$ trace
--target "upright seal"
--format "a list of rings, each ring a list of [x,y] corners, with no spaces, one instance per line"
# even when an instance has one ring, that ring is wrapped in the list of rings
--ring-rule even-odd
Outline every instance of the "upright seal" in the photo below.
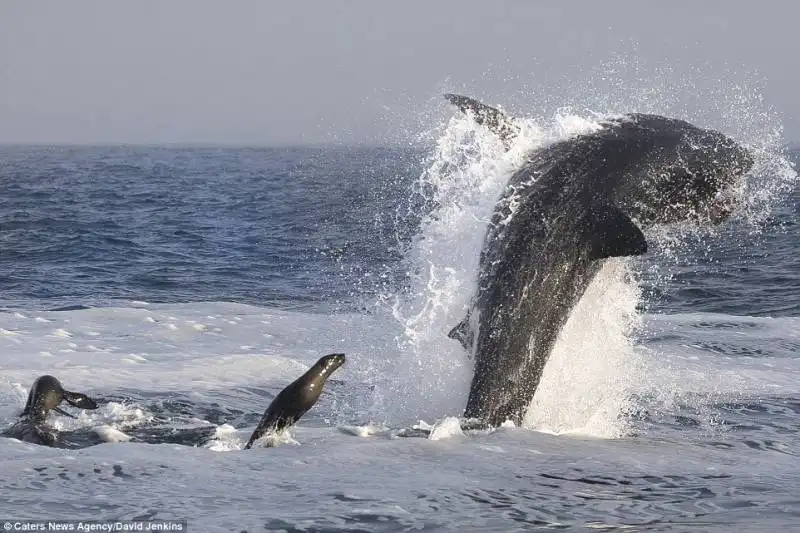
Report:
[[[333,372],[345,363],[345,354],[338,353],[327,355],[319,359],[315,365],[299,378],[289,385],[278,394],[266,410],[258,426],[250,438],[244,449],[250,449],[254,442],[269,432],[277,432],[287,429],[293,425],[317,402],[327,379]]]

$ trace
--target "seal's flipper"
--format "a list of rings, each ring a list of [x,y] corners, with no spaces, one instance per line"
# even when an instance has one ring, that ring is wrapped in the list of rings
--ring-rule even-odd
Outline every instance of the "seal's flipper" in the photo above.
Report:
[[[243,449],[247,450],[252,448],[253,444],[267,433],[267,431],[257,428],[251,436],[249,440]],[[274,447],[268,444],[270,443],[265,443],[265,447]]]
[[[268,434],[276,434],[281,431],[280,427],[283,425],[284,429],[292,425],[306,412],[302,411],[296,419],[292,417],[288,418],[282,417],[268,411],[262,419],[258,426],[254,431],[244,448],[246,450],[251,449],[254,443],[263,437]],[[275,447],[274,441],[267,439],[264,444],[265,448]]]
[[[97,409],[98,407],[97,403],[84,394],[66,391],[64,391],[64,400],[68,402],[71,405],[78,408],[92,410]]]
[[[520,129],[518,125],[513,122],[513,119],[504,114],[502,111],[465,96],[447,93],[443,95],[449,102],[459,108],[462,112],[466,113],[471,112],[474,118],[477,123],[485,126],[500,137],[507,150],[520,133]]]
[[[252,434],[244,448],[246,450],[251,448],[253,444],[268,432],[274,432],[275,427],[277,424],[277,416],[269,416],[270,414],[269,409],[264,415],[259,423],[259,424]]]
[[[62,415],[72,418],[76,418],[75,416],[65,411],[58,407],[56,407],[52,409],[52,410]]]
[[[591,205],[587,229],[590,242],[590,252],[589,256],[591,260],[613,257],[640,255],[647,252],[647,242],[641,230],[628,216],[615,206],[605,203]]]
[[[474,335],[469,325],[470,317],[468,313],[467,316],[453,328],[448,332],[448,337],[459,341],[464,348],[470,351],[473,345]]]
[[[246,450],[251,449],[252,446],[254,442],[258,440],[258,438],[264,435],[258,434],[257,435],[258,431],[255,431],[251,436],[249,440],[243,449]]]

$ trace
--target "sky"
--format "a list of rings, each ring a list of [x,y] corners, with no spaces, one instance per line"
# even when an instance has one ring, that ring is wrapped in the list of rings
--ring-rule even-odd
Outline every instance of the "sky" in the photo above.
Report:
[[[656,111],[732,129],[753,127],[781,129],[785,141],[800,141],[800,113],[797,24],[800,8],[788,1],[692,0],[655,1],[489,0],[380,2],[357,0],[285,2],[266,0],[74,1],[4,0],[0,3],[0,143],[208,143],[274,145],[327,143],[382,144],[413,141],[447,117],[442,92],[461,92],[527,116],[550,116],[564,106],[597,112]]]

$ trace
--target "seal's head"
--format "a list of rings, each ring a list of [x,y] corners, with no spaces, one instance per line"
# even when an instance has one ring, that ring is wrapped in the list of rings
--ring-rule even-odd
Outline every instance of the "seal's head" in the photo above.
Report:
[[[329,377],[331,373],[337,369],[345,363],[345,354],[341,353],[337,353],[324,356],[318,360],[314,367],[319,376]]]

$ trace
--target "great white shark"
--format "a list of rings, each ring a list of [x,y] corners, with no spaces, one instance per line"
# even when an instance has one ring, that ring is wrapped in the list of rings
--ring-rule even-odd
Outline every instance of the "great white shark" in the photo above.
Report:
[[[474,372],[464,416],[495,427],[509,420],[520,425],[537,388],[555,341],[573,309],[607,258],[645,254],[649,246],[641,229],[654,225],[688,221],[703,224],[717,224],[730,216],[737,204],[736,188],[755,161],[750,151],[720,132],[699,128],[685,121],[657,115],[633,113],[604,121],[598,129],[530,151],[521,167],[512,175],[494,209],[480,255],[477,289],[464,318],[448,335],[462,343],[474,360]],[[500,111],[465,96],[446,94],[446,99],[497,135],[509,149],[521,131],[517,122]]]

